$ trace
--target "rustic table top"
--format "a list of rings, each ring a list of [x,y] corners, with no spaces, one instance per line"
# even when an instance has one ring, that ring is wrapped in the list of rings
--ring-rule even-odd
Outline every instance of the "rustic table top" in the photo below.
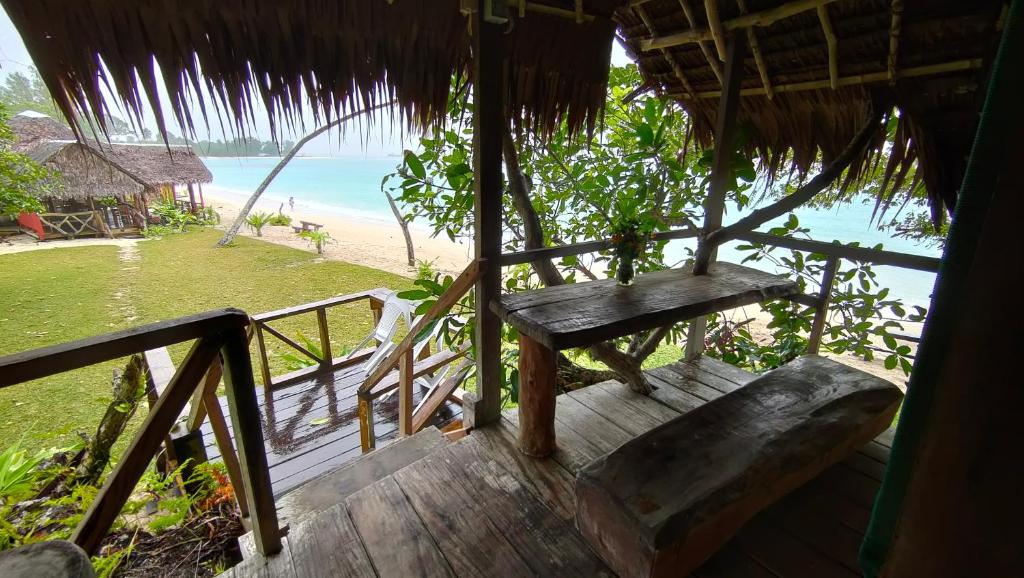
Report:
[[[638,275],[631,286],[620,286],[612,279],[564,285],[505,295],[490,304],[492,310],[521,333],[555,350],[584,346],[689,319],[710,313],[797,294],[799,290],[796,281],[740,265],[721,262],[713,265],[707,275],[693,276],[688,268],[663,270]]]

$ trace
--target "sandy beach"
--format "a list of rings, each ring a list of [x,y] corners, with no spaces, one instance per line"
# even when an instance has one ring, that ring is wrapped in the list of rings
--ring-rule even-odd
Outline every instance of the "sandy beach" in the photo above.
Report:
[[[330,234],[331,240],[324,249],[324,258],[345,261],[391,272],[408,277],[415,276],[416,268],[408,265],[406,244],[400,227],[395,221],[387,222],[356,217],[350,218],[318,210],[298,199],[293,210],[285,203],[282,212],[292,217],[295,226],[302,220],[324,225],[323,229]],[[410,226],[416,260],[430,263],[435,271],[457,274],[472,260],[472,245],[451,242],[448,238],[432,238],[421,227]],[[315,248],[306,240],[298,237],[290,226],[266,226],[262,232],[262,240],[314,252]],[[243,203],[237,199],[227,197],[214,190],[205,194],[206,205],[213,207],[221,216],[221,228],[226,228],[233,222]],[[282,207],[280,201],[273,199],[260,199],[253,210],[275,213]],[[254,232],[244,225],[240,235],[255,237]]]

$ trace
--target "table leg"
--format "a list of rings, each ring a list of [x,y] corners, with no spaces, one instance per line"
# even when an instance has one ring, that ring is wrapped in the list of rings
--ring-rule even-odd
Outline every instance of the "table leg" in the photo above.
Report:
[[[519,450],[528,456],[540,458],[550,455],[555,450],[555,432],[554,425],[556,401],[557,357],[555,352],[529,337],[519,334],[519,362],[520,380],[519,403]]]

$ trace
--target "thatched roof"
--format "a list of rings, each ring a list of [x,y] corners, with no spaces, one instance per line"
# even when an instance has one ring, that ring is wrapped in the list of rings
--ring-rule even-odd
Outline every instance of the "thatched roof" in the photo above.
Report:
[[[47,115],[30,111],[25,111],[10,118],[8,124],[15,136],[15,141],[12,147],[16,152],[24,152],[35,147],[44,141],[61,140],[69,140],[74,138],[73,132],[66,126]]]
[[[318,0],[185,2],[157,0],[0,0],[21,34],[41,75],[64,112],[105,111],[102,95],[107,82],[121,98],[125,109],[138,120],[145,100],[157,111],[161,132],[156,76],[160,73],[169,92],[171,108],[182,126],[192,126],[187,100],[202,87],[216,95],[216,106],[232,116],[240,132],[251,117],[253,101],[262,102],[274,125],[299,119],[298,110],[310,103],[320,122],[395,99],[406,121],[423,127],[443,117],[454,86],[464,86],[470,70],[470,32],[458,0],[372,0],[324,2]],[[530,128],[549,132],[565,118],[573,130],[594,128],[604,105],[609,60],[614,31],[611,14],[621,0],[586,0],[586,14],[575,14],[573,0],[534,0],[512,4],[506,40],[507,99],[513,115]]]
[[[159,187],[165,185],[177,185],[212,182],[212,174],[195,152],[186,146],[166,146],[162,144],[131,144],[111,143],[89,140],[86,144],[101,155],[150,187]]]
[[[93,198],[112,196],[127,200],[145,190],[145,184],[131,174],[126,172],[92,147],[75,141],[43,141],[22,152],[38,163],[54,172],[58,181],[43,196],[47,198],[57,198],[86,200]]]
[[[890,136],[892,161],[885,172],[891,191],[904,182],[916,160],[935,207],[953,207],[975,131],[989,65],[999,39],[1003,2],[996,0],[745,0],[717,0],[710,18],[704,3],[696,0],[633,0],[616,14],[619,32],[651,87],[679,101],[694,117],[696,140],[709,146],[721,87],[719,47],[711,28],[713,23],[745,40],[750,49],[745,60],[739,120],[747,127],[747,147],[760,156],[772,174],[794,168],[805,172],[820,156],[827,161],[842,150],[865,121],[869,107],[898,108],[898,124]],[[883,146],[886,124],[882,124],[874,148]],[[870,154],[853,169],[855,174],[873,161]]]

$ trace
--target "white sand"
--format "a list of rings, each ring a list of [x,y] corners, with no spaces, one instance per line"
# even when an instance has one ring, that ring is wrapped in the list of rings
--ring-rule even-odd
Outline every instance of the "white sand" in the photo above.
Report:
[[[324,250],[324,258],[349,262],[408,276],[414,276],[416,268],[408,265],[406,244],[400,227],[396,221],[370,220],[356,216],[350,218],[325,212],[298,201],[293,212],[285,203],[283,210],[285,214],[291,216],[296,227],[303,220],[321,224],[332,238]],[[413,226],[411,230],[416,261],[430,262],[434,270],[454,274],[460,273],[472,259],[472,246],[454,243],[446,238],[432,238],[419,227]],[[316,249],[306,240],[298,237],[291,227],[268,226],[263,228],[261,240],[311,251]],[[221,228],[227,228],[234,220],[242,205],[237,199],[221,196],[215,191],[205,193],[206,203],[218,212],[222,219]],[[253,211],[278,212],[280,201],[260,199]],[[240,235],[255,236],[248,227],[243,226]]]

